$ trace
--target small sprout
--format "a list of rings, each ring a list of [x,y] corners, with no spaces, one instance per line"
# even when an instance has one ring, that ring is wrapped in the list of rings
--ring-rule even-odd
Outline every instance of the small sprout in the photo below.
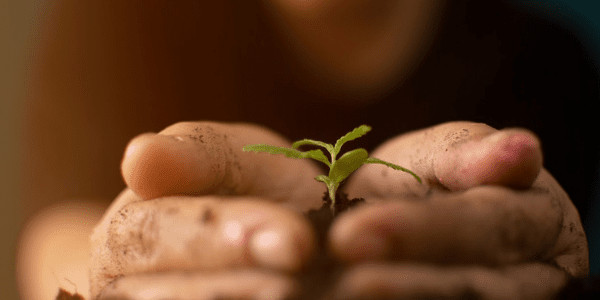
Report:
[[[263,144],[248,145],[243,147],[243,151],[250,152],[264,152],[272,154],[282,154],[288,157],[297,159],[304,158],[310,158],[323,163],[329,167],[329,175],[318,175],[315,179],[326,184],[331,202],[331,210],[334,211],[335,203],[335,197],[337,190],[342,182],[351,174],[364,164],[382,164],[393,169],[409,173],[421,184],[421,178],[411,171],[403,167],[375,158],[368,156],[368,152],[362,148],[355,149],[347,152],[338,158],[341,148],[345,143],[361,137],[370,131],[372,127],[365,125],[361,125],[337,140],[335,145],[309,139],[305,139],[297,141],[292,144],[292,148],[280,147]],[[330,155],[330,159],[327,158],[321,149],[317,149],[305,151],[299,151],[298,148],[307,145],[321,147],[328,151]]]

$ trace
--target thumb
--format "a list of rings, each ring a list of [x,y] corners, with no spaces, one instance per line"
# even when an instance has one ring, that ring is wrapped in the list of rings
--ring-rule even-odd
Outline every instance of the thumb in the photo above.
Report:
[[[472,124],[474,135],[465,136],[463,141],[452,142],[443,149],[438,148],[433,166],[436,181],[451,190],[461,190],[484,184],[492,184],[521,189],[529,188],[538,176],[542,166],[542,154],[539,139],[530,131],[523,129],[509,129],[478,132],[477,127],[485,125]]]
[[[528,188],[535,180],[542,167],[542,154],[539,139],[531,132],[525,129],[511,129],[497,130],[484,124],[468,122],[449,122],[426,129],[405,134],[388,141],[371,154],[375,157],[407,167],[423,178],[423,182],[430,186],[436,186],[455,191],[486,184],[500,185],[513,188]],[[409,192],[421,194],[427,186],[420,186],[407,175],[385,169],[380,166],[364,166],[349,185],[354,189],[361,189],[375,196],[387,196],[395,194],[405,194]]]
[[[136,137],[128,144],[121,166],[123,178],[129,187],[137,194],[145,199],[176,195],[195,195],[220,194],[260,196],[279,201],[290,201],[297,207],[311,206],[319,201],[322,193],[319,183],[312,179],[318,174],[318,169],[308,161],[294,160],[279,156],[242,152],[242,146],[249,144],[264,143],[281,146],[287,146],[288,142],[280,136],[262,127],[246,124],[226,124],[210,122],[182,122],[170,126],[158,134],[148,133]]]

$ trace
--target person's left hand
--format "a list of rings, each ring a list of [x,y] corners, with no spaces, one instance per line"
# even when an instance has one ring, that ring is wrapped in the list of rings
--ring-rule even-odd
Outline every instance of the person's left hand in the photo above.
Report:
[[[589,269],[587,241],[576,209],[565,192],[547,171],[543,169],[540,142],[534,134],[523,129],[496,130],[484,124],[461,122],[452,122],[397,137],[382,145],[372,156],[407,167],[422,176],[423,184],[418,184],[410,175],[375,165],[363,166],[348,183],[347,190],[352,197],[365,197],[370,204],[341,215],[330,231],[330,248],[338,258],[352,265],[337,283],[335,294],[340,298],[385,297],[461,297],[469,295],[489,299],[548,299],[559,291],[569,276],[580,277],[587,275]]]

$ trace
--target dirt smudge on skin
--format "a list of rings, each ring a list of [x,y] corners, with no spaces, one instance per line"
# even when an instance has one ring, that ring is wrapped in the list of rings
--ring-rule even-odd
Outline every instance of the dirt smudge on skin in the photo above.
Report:
[[[382,169],[381,171],[381,175],[384,179],[385,178],[387,177],[389,173],[387,167],[386,169]]]
[[[574,222],[570,222],[569,227],[569,232],[572,233],[576,230],[576,226]]]
[[[461,143],[467,140],[467,139],[470,135],[470,133],[469,129],[465,128],[461,130],[447,133],[443,139],[443,141],[447,143],[451,146]]]
[[[152,256],[152,253],[154,253],[154,248],[155,244],[154,239],[147,234],[150,233],[157,232],[156,228],[157,228],[155,215],[149,211],[145,216],[140,223],[140,229],[138,233],[133,237],[138,245],[139,253],[147,257]]]
[[[194,142],[202,144],[206,143],[205,142],[204,140],[204,136],[203,134],[199,134],[193,135],[194,134],[189,134],[185,136]]]
[[[220,187],[215,192],[219,194],[233,194],[237,192],[238,187],[232,184],[240,181],[235,177],[239,177],[241,166],[237,155],[232,148],[230,138],[228,134],[222,133],[214,127],[209,125],[197,126],[192,129],[193,133],[188,137],[195,142],[202,145],[198,150],[204,152],[208,155],[208,159],[214,163],[210,164],[210,172],[214,174],[221,174],[215,182],[214,188]]]
[[[119,211],[119,217],[112,220],[110,226],[114,236],[108,240],[109,247],[115,255],[121,255],[129,257],[149,257],[153,255],[156,243],[154,234],[157,232],[157,222],[155,212],[151,209],[152,204],[150,203],[134,209],[130,208],[128,204]],[[129,259],[121,258],[116,261],[123,261]],[[154,201],[153,199],[146,202]]]
[[[200,224],[205,225],[216,222],[215,221],[215,217],[216,218],[215,214],[211,208],[206,208],[200,215],[198,219],[199,219]]]
[[[170,215],[174,215],[179,213],[180,209],[177,207],[170,207],[166,209],[166,214]]]
[[[68,292],[62,288],[61,289],[60,287],[59,292],[55,299],[58,300],[84,300],[83,296],[77,293],[77,292],[74,294],[72,294]]]

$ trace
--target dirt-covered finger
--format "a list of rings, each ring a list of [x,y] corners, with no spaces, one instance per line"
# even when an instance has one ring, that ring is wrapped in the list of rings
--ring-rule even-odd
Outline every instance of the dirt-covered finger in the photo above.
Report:
[[[168,127],[158,134],[147,133],[134,138],[127,147],[121,166],[123,176],[128,186],[144,199],[149,199],[172,195],[201,195],[212,194],[261,196],[280,201],[288,201],[301,209],[317,206],[323,189],[313,179],[318,173],[317,167],[307,160],[294,160],[279,156],[242,152],[243,145],[263,143],[281,146],[289,146],[289,141],[265,128],[249,124],[228,124],[212,122],[181,122]]]
[[[342,276],[333,289],[331,299],[512,299],[554,299],[565,284],[567,277],[563,272],[552,266],[538,263],[516,265],[500,268],[494,268],[479,266],[450,266],[444,267],[432,265],[402,263],[404,264],[362,264],[353,267]]]
[[[312,228],[300,214],[272,203],[250,198],[221,198],[207,197],[173,197],[131,202],[116,210],[97,227],[92,237],[93,244],[91,269],[92,293],[97,293],[104,286],[116,278],[125,275],[174,270],[216,270],[230,267],[247,266],[256,266],[285,271],[294,271],[300,269],[311,256],[314,246]]]
[[[266,270],[250,269],[241,269],[237,270],[231,270],[207,272],[169,272],[133,275],[120,278],[105,287],[99,296],[99,300],[117,299],[122,300],[148,300],[159,299],[188,300],[237,299],[275,299],[290,299],[297,291],[297,283],[287,275]]]
[[[563,214],[554,196],[542,190],[519,191],[495,186],[482,186],[458,193],[440,193],[423,200],[400,201],[396,200],[385,201],[353,210],[341,216],[334,224],[329,234],[331,250],[341,259],[347,261],[356,261],[376,259],[403,259],[444,263],[472,263],[498,265],[525,261],[550,259],[559,234],[562,229]]]
[[[531,132],[524,129],[511,129],[497,130],[484,124],[468,122],[450,122],[399,136],[388,141],[371,154],[375,157],[407,167],[423,178],[426,184],[420,185],[405,174],[389,170],[382,166],[368,165],[360,169],[349,184],[348,191],[359,196],[377,196],[381,197],[415,195],[423,196],[432,186],[454,191],[461,190],[484,184],[493,184],[516,188],[527,188],[535,181],[542,166],[542,154],[539,139]]]

